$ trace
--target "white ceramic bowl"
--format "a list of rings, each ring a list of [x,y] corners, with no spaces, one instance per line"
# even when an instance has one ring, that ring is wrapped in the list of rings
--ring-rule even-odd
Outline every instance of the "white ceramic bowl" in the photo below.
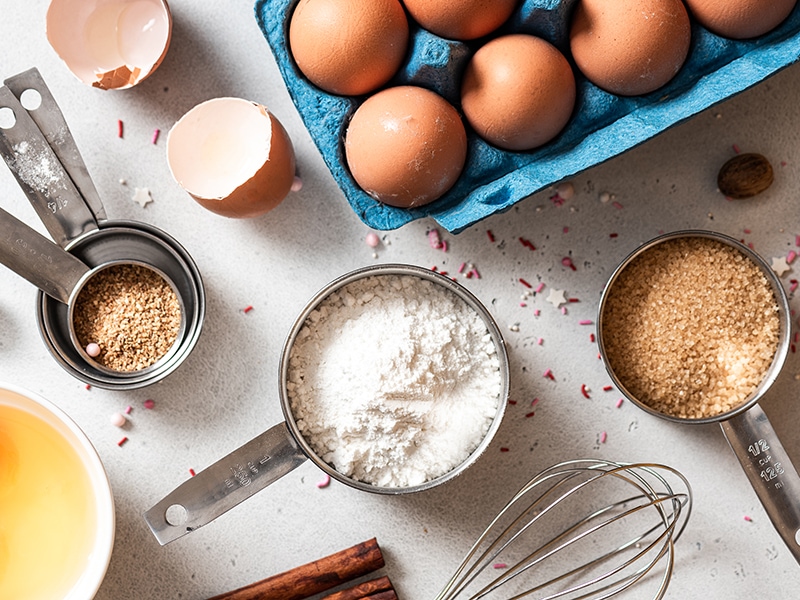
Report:
[[[16,386],[0,382],[0,407],[7,406],[26,412],[38,421],[45,424],[49,436],[54,431],[73,449],[88,480],[88,492],[95,510],[89,510],[89,519],[94,521],[94,532],[87,541],[88,550],[85,557],[80,557],[80,569],[70,569],[71,573],[65,574],[61,583],[65,600],[89,600],[94,597],[106,573],[112,552],[115,533],[115,515],[113,497],[109,481],[103,465],[94,447],[84,433],[71,418],[53,403],[35,394]],[[43,469],[35,473],[36,491],[53,495],[58,494],[58,489],[48,489],[48,473]],[[9,452],[6,463],[13,471],[15,446],[10,441],[10,436],[3,440],[4,426],[0,415],[0,446]],[[41,569],[30,571],[40,577],[57,571],[58,565],[41,564]],[[0,575],[4,561],[13,560],[14,548],[9,547],[5,558],[0,547]],[[16,475],[12,471],[10,478],[17,480],[25,474],[21,468]],[[10,534],[6,540],[0,539],[0,543],[12,544]],[[46,547],[47,539],[40,539],[42,547]],[[34,502],[38,499],[34,493],[31,498]],[[4,500],[0,493],[0,508]],[[2,528],[0,528],[0,538],[4,537]],[[11,420],[6,423],[10,432]],[[30,491],[30,486],[24,486],[25,491]],[[4,593],[0,584],[0,597]],[[34,559],[45,561],[39,556]],[[26,463],[19,461],[18,466]]]

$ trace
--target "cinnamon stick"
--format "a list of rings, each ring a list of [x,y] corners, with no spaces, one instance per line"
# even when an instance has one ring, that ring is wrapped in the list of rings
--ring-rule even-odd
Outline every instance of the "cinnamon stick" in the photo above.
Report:
[[[325,591],[383,567],[385,563],[376,539],[374,538],[328,556],[229,592],[215,596],[208,600],[302,600]]]
[[[393,591],[392,585],[388,577],[384,576],[383,577],[360,583],[349,588],[335,592],[329,595],[324,596],[322,600],[360,600],[364,598],[368,598],[372,599],[374,594],[380,592]]]

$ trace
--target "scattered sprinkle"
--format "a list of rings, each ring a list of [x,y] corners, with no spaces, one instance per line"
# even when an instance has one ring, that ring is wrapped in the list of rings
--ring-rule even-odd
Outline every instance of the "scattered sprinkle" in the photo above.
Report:
[[[537,340],[537,345],[542,345],[544,340],[542,339],[544,338],[540,337]]]
[[[571,257],[566,256],[568,257],[563,257],[561,262],[563,266],[569,268],[574,271],[576,271],[577,270],[571,258]]]
[[[519,304],[519,306],[525,308],[523,307],[527,307],[527,304],[523,301],[522,300]]]
[[[746,522],[752,522],[752,518],[750,516],[746,515],[743,517]]]
[[[100,355],[101,350],[100,346],[96,343],[90,343],[85,347],[86,352],[90,357],[94,358]]]
[[[618,237],[618,233],[611,233],[610,232],[609,237],[613,239]]]
[[[369,232],[366,236],[365,241],[368,246],[372,248],[376,248],[380,243],[380,239],[378,235],[374,232]]]
[[[732,147],[733,150],[735,154],[739,154],[741,152],[739,147],[737,144],[733,144]]]
[[[540,282],[537,287],[534,291],[538,294],[539,293],[543,290],[545,286],[544,282]]]
[[[438,230],[434,228],[434,229],[429,230],[428,235],[429,244],[431,248],[438,249],[442,249],[443,245]]]
[[[548,368],[543,374],[543,377],[553,380],[555,380],[554,374],[553,374],[551,369]]]
[[[600,443],[606,443],[607,438],[607,434],[604,430],[600,435]]]
[[[594,333],[590,333],[590,342],[593,343],[596,341],[595,335]]]
[[[135,188],[134,196],[133,194],[132,200],[137,203],[143,208],[148,204],[153,202],[149,189],[145,188]]]
[[[530,241],[527,239],[523,237],[519,237],[518,239],[523,246],[531,250],[531,251],[535,251],[536,249],[535,245]]]
[[[539,310],[538,308],[534,310],[534,316],[538,316],[537,317],[541,314],[540,308]]]
[[[123,121],[118,119],[117,124],[117,130],[118,138],[122,138],[123,136]]]
[[[581,388],[580,389],[581,393],[585,398],[589,399],[590,397],[589,390],[585,384],[581,384]]]
[[[605,392],[610,391],[613,389],[613,386],[609,385],[607,385],[602,388]]]
[[[786,257],[773,257],[771,266],[773,270],[779,277],[781,277],[788,271],[792,269],[787,263]]]
[[[578,303],[581,301],[577,298],[571,297],[566,300],[570,303]]]
[[[588,325],[592,325],[593,323],[593,321],[589,319],[584,319],[579,321],[579,325],[584,325],[582,326]]]
[[[195,470],[193,468],[189,468],[189,470],[188,470],[191,477],[194,477],[196,474]]]
[[[462,262],[458,270],[458,273],[463,273],[466,266],[466,262]]]
[[[539,398],[537,397],[538,398],[534,398],[531,403],[531,407],[535,406],[539,402]]]
[[[562,304],[566,303],[565,294],[564,290],[558,290],[554,288],[550,290],[547,300],[549,302],[556,308],[560,307]]]
[[[612,195],[608,192],[603,192],[599,193],[598,199],[599,199],[601,203],[607,203],[612,200]]]
[[[303,182],[301,178],[297,176],[294,176],[293,181],[290,188],[290,191],[295,192],[297,192],[301,190],[303,186]]]
[[[517,403],[517,401],[515,400],[509,399],[508,402],[509,405],[516,405]]]
[[[795,246],[800,247],[800,235],[796,235],[795,240]]]
[[[320,489],[325,488],[329,486],[331,482],[331,478],[329,474],[325,474],[322,480],[317,483],[316,487]]]
[[[490,242],[493,243],[496,241],[493,233],[491,230],[487,230],[487,237],[488,237]]]
[[[90,384],[86,384],[85,387],[86,390],[91,390],[91,386]]]
[[[569,227],[565,226],[564,226],[562,230],[564,234],[567,234],[569,231]]]
[[[243,313],[246,314],[247,314],[253,310],[254,310],[254,307],[252,305],[248,305],[243,309]]]
[[[518,322],[509,326],[509,330],[513,332],[518,332],[520,329]]]
[[[153,145],[157,144],[158,139],[160,134],[160,129],[156,128],[153,133],[152,139],[151,141]]]
[[[500,450],[500,452],[508,452],[511,450],[507,447],[501,447]]]
[[[566,315],[567,313],[567,309],[564,305],[563,307],[562,305],[561,310],[562,315]]]
[[[790,250],[786,258],[787,265],[788,264],[792,264],[797,257],[797,253],[795,251],[791,250]]]
[[[473,266],[468,274],[468,276],[472,276],[474,275],[476,279],[480,279],[481,277],[476,267]]]
[[[534,416],[536,412],[532,411],[528,413],[526,413],[525,418],[530,418]]]
[[[520,277],[518,281],[527,288],[531,288],[532,290],[532,285],[524,279]]]
[[[118,447],[120,447],[124,445],[128,440],[128,438],[126,437],[122,437],[117,443]]]
[[[624,399],[623,398],[619,398],[615,406],[617,407],[615,408],[620,408],[623,404],[624,403]]]
[[[124,409],[124,413],[127,414],[131,414],[131,413],[133,409],[131,405],[129,405]]]
[[[507,568],[507,564],[505,563],[494,563],[493,568],[498,569],[503,569]]]
[[[150,399],[146,399],[143,403],[144,408],[149,410],[154,408],[155,404],[154,400]]]
[[[612,204],[613,207],[619,210],[623,209],[623,205],[617,201],[613,201]]]
[[[110,420],[111,424],[117,427],[122,427],[126,424],[127,420],[123,414],[119,413],[115,413],[110,416]]]
[[[795,279],[791,279],[790,282],[790,291],[793,292],[797,289],[798,285],[798,280]]]

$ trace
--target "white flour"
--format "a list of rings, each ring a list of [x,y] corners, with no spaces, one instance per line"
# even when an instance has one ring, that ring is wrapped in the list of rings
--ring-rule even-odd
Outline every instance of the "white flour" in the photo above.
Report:
[[[290,355],[287,386],[292,412],[305,439],[322,459],[347,477],[382,487],[409,487],[448,473],[464,461],[483,439],[496,413],[502,387],[497,349],[481,317],[455,294],[437,284],[412,276],[378,275],[354,281],[326,298],[308,318],[299,332]]]

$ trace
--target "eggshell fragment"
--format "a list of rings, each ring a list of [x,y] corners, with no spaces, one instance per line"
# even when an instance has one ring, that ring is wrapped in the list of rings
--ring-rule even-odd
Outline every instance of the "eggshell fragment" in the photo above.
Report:
[[[406,8],[412,17],[424,28],[442,37],[457,40],[472,40],[486,35],[497,29],[510,17],[516,6],[518,0],[494,0],[490,2],[483,0],[403,0]]]
[[[399,86],[380,91],[363,102],[353,115],[346,131],[345,142],[346,159],[351,173],[359,186],[372,197],[391,206],[409,208],[422,206],[439,198],[455,183],[464,167],[467,145],[465,128],[455,108],[440,96],[429,90],[414,86]]]
[[[259,216],[273,209],[285,198],[291,189],[295,176],[295,157],[291,140],[280,122],[262,105],[238,98],[218,98],[201,103],[188,112],[171,128],[167,140],[167,159],[173,177],[200,205],[213,212],[224,216],[242,218]]]
[[[360,95],[373,91],[386,83],[398,70],[406,52],[409,35],[407,18],[400,2],[395,0],[300,0],[290,19],[288,39],[291,53],[299,69],[312,83],[326,91],[342,95]]]
[[[570,31],[570,49],[577,67],[595,85],[613,94],[632,96],[647,94],[663,86],[677,74],[687,57],[691,39],[689,15],[681,0],[580,0],[574,10]]]
[[[496,38],[478,49],[468,64],[462,81],[461,102],[466,119],[479,135],[490,143],[504,149],[518,151],[535,148],[553,139],[569,121],[575,104],[576,88],[573,72],[566,58],[552,45],[540,38],[523,34],[514,34]]]
[[[693,17],[703,26],[712,32],[724,37],[734,39],[748,39],[763,35],[775,28],[787,18],[796,4],[797,0],[686,0],[687,5]]]
[[[171,39],[172,17],[166,0],[52,0],[46,15],[46,30],[49,43],[71,71],[83,82],[102,89],[123,89],[138,84],[154,72],[166,55]]]

